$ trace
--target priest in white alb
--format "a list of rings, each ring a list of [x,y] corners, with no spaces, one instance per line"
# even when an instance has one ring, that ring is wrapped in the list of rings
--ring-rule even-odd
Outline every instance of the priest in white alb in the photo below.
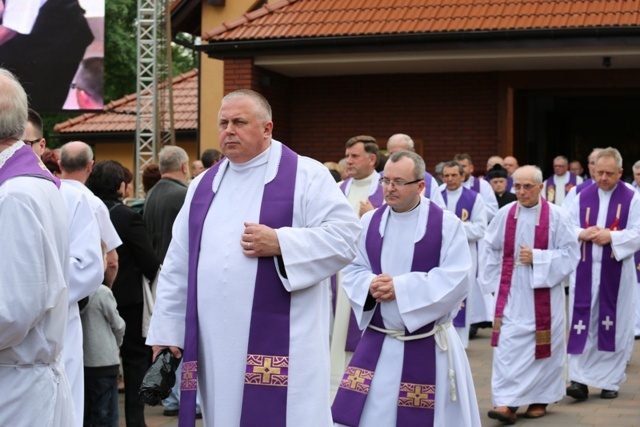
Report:
[[[492,378],[492,395],[494,407],[488,417],[510,423],[516,422],[518,406],[528,405],[524,418],[538,418],[545,415],[548,404],[561,400],[564,394],[565,328],[565,296],[562,282],[574,269],[578,259],[578,247],[577,238],[564,211],[541,197],[543,182],[541,170],[534,166],[524,166],[513,172],[514,188],[518,200],[503,207],[489,225],[484,240],[485,244],[480,256],[481,268],[479,282],[485,293],[493,293],[497,296],[491,344],[494,348]]]
[[[634,318],[636,298],[636,266],[634,255],[640,248],[640,196],[620,179],[622,175],[622,157],[617,149],[609,147],[601,150],[596,157],[595,176],[596,185],[591,185],[577,195],[570,211],[571,223],[580,239],[581,251],[579,262],[570,284],[568,356],[568,378],[571,384],[566,388],[567,395],[581,401],[588,398],[588,386],[601,389],[600,397],[604,399],[617,398],[620,386],[626,379],[625,370],[634,341]]]
[[[75,427],[76,423],[67,376],[61,359],[68,312],[67,284],[69,263],[68,219],[57,179],[53,177],[28,145],[21,141],[27,119],[27,96],[17,80],[10,72],[0,68],[0,233],[2,240],[0,263],[0,390],[3,400],[0,410],[0,426],[18,426]]]
[[[293,426],[312,425],[325,427],[331,425],[329,382],[329,288],[324,280],[342,268],[355,256],[355,244],[361,230],[357,217],[326,168],[321,163],[298,155],[272,137],[271,107],[263,96],[251,90],[239,90],[224,96],[218,116],[219,140],[225,159],[197,177],[191,184],[183,208],[175,220],[172,239],[159,279],[156,303],[147,340],[156,354],[167,346],[175,356],[184,353],[181,383],[180,426],[194,426],[196,388],[201,392],[204,423],[208,426]]]
[[[454,426],[477,427],[481,425],[473,382],[467,357],[461,342],[451,323],[468,291],[468,278],[471,262],[466,236],[460,220],[420,194],[424,189],[424,162],[418,154],[408,151],[400,151],[391,155],[385,166],[383,183],[386,205],[364,215],[361,221],[366,231],[359,243],[357,258],[345,269],[343,285],[360,326],[365,332],[344,374],[332,407],[334,422],[339,426],[362,427],[423,426]]]

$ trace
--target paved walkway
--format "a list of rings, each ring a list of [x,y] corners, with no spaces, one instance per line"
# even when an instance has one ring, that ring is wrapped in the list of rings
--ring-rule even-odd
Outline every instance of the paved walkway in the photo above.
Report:
[[[604,400],[599,398],[599,390],[590,389],[591,395],[587,401],[577,403],[571,398],[566,397],[556,404],[550,405],[548,415],[541,419],[531,420],[521,418],[516,425],[530,427],[534,426],[547,427],[589,427],[604,426],[608,427],[627,426],[635,426],[640,427],[640,341],[636,341],[632,360],[627,369],[627,381],[622,385],[618,399]],[[482,329],[476,338],[470,341],[468,356],[471,364],[481,415],[482,427],[496,427],[504,425],[487,417],[487,411],[492,408],[490,381],[492,351],[490,345],[490,329]],[[163,417],[162,412],[162,407],[150,407],[146,411],[147,415],[146,422],[149,427],[177,427],[177,417]],[[121,417],[120,426],[125,427],[123,413],[122,395],[120,395],[120,413]],[[197,426],[203,426],[202,420],[198,420]],[[464,426],[435,426],[439,427],[466,427]],[[314,427],[312,422],[308,427]],[[521,412],[526,409],[522,407]]]

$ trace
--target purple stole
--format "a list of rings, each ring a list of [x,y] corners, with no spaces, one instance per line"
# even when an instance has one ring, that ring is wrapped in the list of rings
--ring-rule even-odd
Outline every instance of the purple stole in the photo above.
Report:
[[[384,201],[384,195],[383,190],[381,185],[378,185],[374,194],[368,196],[368,198],[372,205],[376,208],[382,205]],[[341,191],[346,195],[346,191],[350,184],[353,178],[347,178],[340,186]]]
[[[433,426],[434,420],[436,372],[435,351],[435,339],[433,335],[429,337],[404,342],[404,353],[400,386],[398,397],[397,426],[402,427],[425,426]],[[332,406],[333,422],[355,427],[359,425],[362,412],[376,368],[386,334],[367,327],[345,373]],[[415,243],[411,271],[422,271],[427,272],[439,265],[442,235],[443,210],[434,203],[430,203],[425,235],[421,240]],[[374,274],[381,274],[381,254],[383,239],[379,232],[382,216],[388,207],[384,206],[374,212],[366,237],[367,254]],[[375,326],[384,328],[380,305],[377,303],[371,323]],[[415,335],[427,333],[433,329],[435,321],[411,333],[405,330],[405,335]]]
[[[554,177],[556,175],[552,175],[551,177],[547,179],[546,184],[546,199],[550,202],[555,204],[556,187]],[[565,196],[577,183],[577,176],[569,172],[569,178],[565,186]]]
[[[471,190],[477,192],[475,193],[480,193],[480,180],[472,176],[471,175],[470,179],[473,179],[473,183],[472,183],[470,188]]]
[[[599,291],[598,351],[615,352],[615,342],[617,303],[623,262],[615,260],[610,243],[602,248],[601,272]],[[587,340],[591,315],[593,250],[593,242],[583,242],[582,249],[582,257],[577,266],[574,295],[574,301],[568,345],[568,354],[582,354]],[[605,226],[613,231],[625,229],[628,220],[630,204],[634,194],[633,190],[629,189],[620,181],[612,193],[608,208]],[[592,185],[580,193],[580,228],[587,228],[597,223],[599,207],[598,185]]]
[[[362,332],[359,328],[353,312],[351,311],[348,325],[347,338],[345,345],[345,351],[353,352],[357,347],[362,335]],[[378,185],[373,195],[370,195],[368,199],[375,208],[380,207],[384,202],[384,193],[381,185]],[[336,306],[336,299],[337,291],[335,275],[331,278],[332,292],[332,302],[334,310]],[[340,185],[340,188],[345,195],[353,178],[349,178]]]
[[[258,262],[251,320],[240,426],[286,426],[290,318],[290,293],[285,290],[280,279],[272,257],[259,257]],[[195,425],[196,405],[198,338],[197,275],[203,223],[215,195],[211,188],[222,161],[206,172],[195,191],[191,204],[189,219],[189,262],[184,354],[183,359],[179,421],[179,427],[191,427]],[[282,144],[281,160],[276,177],[270,182],[265,184],[259,222],[274,228],[291,227],[293,218],[293,203],[298,159],[296,153]]]
[[[510,209],[506,220],[502,267],[499,291],[497,297],[491,344],[494,348],[498,346],[502,318],[512,283],[512,277],[515,264],[515,236],[517,225],[516,211],[519,204],[515,202]],[[534,289],[534,297],[536,324],[536,336],[535,359],[547,358],[551,356],[551,300],[549,288]],[[547,201],[541,197],[539,204],[541,204],[539,222],[535,228],[534,249],[548,250],[550,215],[550,209]]]
[[[587,188],[591,185],[595,183],[593,179],[592,178],[588,178],[590,179],[586,180],[582,183],[576,186],[576,195],[580,193],[583,190]]]
[[[461,195],[456,205],[455,212],[456,216],[463,222],[468,222],[470,219],[475,201],[479,193],[473,191],[463,187],[461,187],[462,191]],[[454,319],[453,322],[454,327],[462,328],[466,327],[466,298],[461,304],[458,313]],[[445,203],[446,204],[448,202],[447,191],[446,189],[441,192]]]
[[[59,189],[60,183],[59,179],[52,175],[41,161],[39,157],[34,153],[30,146],[25,145],[14,152],[12,156],[8,158],[4,164],[0,169],[0,185],[12,178],[20,176],[31,176],[46,179],[53,182]]]

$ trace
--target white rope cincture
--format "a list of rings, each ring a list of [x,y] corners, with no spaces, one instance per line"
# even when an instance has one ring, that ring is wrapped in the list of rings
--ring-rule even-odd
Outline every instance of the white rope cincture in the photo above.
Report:
[[[431,331],[422,334],[414,335],[405,335],[404,330],[390,330],[382,328],[369,324],[368,327],[374,330],[385,334],[400,341],[409,341],[427,338],[434,335],[434,338],[439,349],[447,352],[449,368],[448,370],[448,374],[450,385],[450,397],[452,402],[457,402],[457,391],[452,353],[447,336],[446,329],[452,325],[452,320],[450,320],[443,324],[435,325]]]

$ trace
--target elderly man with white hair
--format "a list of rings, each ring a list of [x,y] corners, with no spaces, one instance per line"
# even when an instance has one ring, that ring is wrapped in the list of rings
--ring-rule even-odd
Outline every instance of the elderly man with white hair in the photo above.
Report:
[[[562,399],[565,387],[563,376],[565,354],[565,297],[562,282],[574,269],[579,256],[577,240],[565,211],[540,197],[543,185],[541,170],[534,166],[522,166],[513,175],[517,201],[504,206],[496,215],[486,231],[484,249],[480,256],[480,263],[485,267],[480,270],[479,282],[485,293],[494,292],[497,296],[491,344],[494,348],[492,386],[494,408],[489,413],[489,417],[513,424],[517,418],[517,406],[529,405],[524,418],[538,418],[545,415],[547,405]]]

